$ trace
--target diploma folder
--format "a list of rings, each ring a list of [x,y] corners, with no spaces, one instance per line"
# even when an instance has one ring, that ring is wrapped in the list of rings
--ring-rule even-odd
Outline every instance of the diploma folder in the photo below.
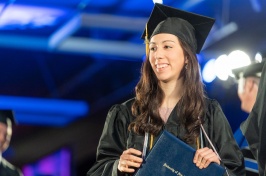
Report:
[[[195,149],[190,146],[179,139],[170,133],[164,130],[156,142],[152,149],[143,162],[141,166],[136,173],[135,176],[221,176],[225,173],[225,169],[216,163],[212,163],[206,168],[200,169],[193,163],[193,159],[195,154]]]

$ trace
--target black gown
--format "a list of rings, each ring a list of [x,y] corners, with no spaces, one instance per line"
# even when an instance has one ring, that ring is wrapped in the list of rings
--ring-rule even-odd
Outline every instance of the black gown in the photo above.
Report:
[[[246,174],[248,176],[259,176],[258,165],[256,158],[253,155],[251,151],[247,141],[240,128],[239,128],[234,132],[234,136],[243,154],[244,158]]]
[[[241,129],[248,142],[250,148],[255,158],[257,159],[259,168],[259,172],[260,176],[266,176],[266,170],[265,172],[266,166],[266,117],[266,64],[264,64],[260,81],[257,97],[256,101],[249,116],[246,121],[244,121],[241,125]]]
[[[22,174],[20,170],[7,161],[3,158],[2,158],[0,162],[0,176],[22,176]]]
[[[92,168],[87,172],[87,176],[128,176],[133,174],[122,173],[117,169],[120,156],[125,149],[134,148],[142,151],[143,146],[144,136],[133,133],[128,130],[128,126],[134,119],[131,113],[131,105],[134,99],[132,99],[120,105],[115,105],[109,110],[97,150],[96,161]],[[240,176],[245,175],[243,156],[233,136],[233,134],[229,124],[218,102],[214,100],[206,99],[207,109],[205,117],[205,122],[203,126],[212,142],[216,148],[222,160],[222,165],[226,166],[231,176]],[[177,111],[177,105],[170,115],[164,127],[164,129],[178,137],[182,140],[184,135],[184,128],[179,125],[178,118],[175,112]],[[204,145],[211,148],[207,140],[204,140]]]

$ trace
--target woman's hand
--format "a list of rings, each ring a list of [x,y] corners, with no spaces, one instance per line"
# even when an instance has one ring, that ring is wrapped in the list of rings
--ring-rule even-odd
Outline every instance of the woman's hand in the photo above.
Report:
[[[142,153],[138,150],[131,148],[126,150],[125,150],[120,157],[120,159],[118,165],[118,170],[122,172],[132,173],[136,171],[135,170],[134,168],[138,168],[140,167],[143,160],[141,157]]]
[[[193,161],[196,165],[198,167],[201,169],[203,168],[207,168],[211,162],[214,162],[220,165],[220,161],[218,157],[213,150],[207,147],[201,149],[199,149],[196,151]]]

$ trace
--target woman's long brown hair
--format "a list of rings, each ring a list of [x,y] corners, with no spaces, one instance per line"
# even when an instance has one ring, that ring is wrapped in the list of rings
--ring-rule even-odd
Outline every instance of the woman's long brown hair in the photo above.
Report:
[[[191,144],[195,143],[196,138],[199,136],[199,132],[201,119],[197,119],[204,114],[204,91],[199,70],[199,66],[196,55],[191,49],[191,48],[185,41],[179,40],[180,44],[183,49],[185,57],[188,59],[187,68],[185,66],[181,72],[181,76],[183,76],[184,91],[181,99],[179,104],[180,106],[177,116],[180,118],[179,121],[184,126],[186,130],[186,134],[184,139],[187,143]],[[136,134],[143,134],[146,132],[156,135],[159,133],[164,125],[164,123],[159,114],[159,108],[161,105],[164,97],[164,93],[159,85],[157,77],[153,71],[148,58],[147,57],[143,64],[141,70],[141,77],[138,83],[135,88],[136,98],[132,106],[132,113],[136,118],[130,125],[128,130],[133,130]],[[149,123],[149,118],[151,119]]]

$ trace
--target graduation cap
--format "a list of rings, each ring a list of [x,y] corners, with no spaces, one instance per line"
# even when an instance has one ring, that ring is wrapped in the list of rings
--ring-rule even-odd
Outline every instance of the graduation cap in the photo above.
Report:
[[[215,19],[204,16],[184,11],[171,7],[157,3],[155,3],[154,7],[151,14],[141,38],[147,40],[148,40],[153,36],[160,33],[167,33],[172,34],[183,40],[189,44],[196,53],[199,53],[215,21]]]
[[[13,124],[17,123],[15,121],[15,119],[14,114],[12,110],[1,110],[0,108],[0,122],[6,124],[7,126],[7,118],[8,120],[9,118],[12,123]]]
[[[215,19],[200,15],[188,12],[164,5],[163,4],[155,3],[155,4],[145,29],[141,37],[143,39],[149,40],[154,35],[162,33],[167,33],[172,34],[183,40],[189,44],[193,48],[196,53],[199,53],[215,21]]]
[[[235,77],[237,80],[241,78],[241,77],[245,78],[250,77],[255,77],[260,78],[261,76],[261,74],[265,61],[258,63],[253,63],[247,66],[242,67],[234,69],[232,71],[235,76]]]

